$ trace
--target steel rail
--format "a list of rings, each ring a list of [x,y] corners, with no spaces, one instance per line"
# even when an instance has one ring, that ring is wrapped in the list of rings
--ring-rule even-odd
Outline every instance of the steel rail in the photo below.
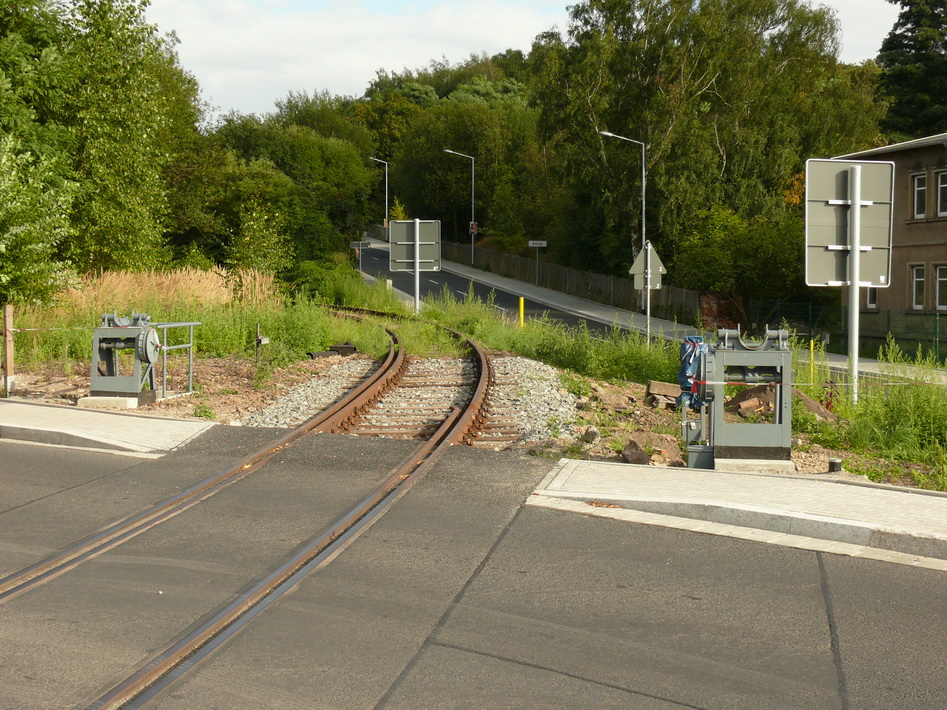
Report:
[[[384,390],[405,369],[406,357],[398,336],[386,328],[391,340],[388,355],[379,368],[359,386],[351,390],[333,406],[315,415],[272,443],[243,458],[226,469],[213,475],[135,515],[113,524],[75,543],[70,547],[0,578],[0,604],[73,568],[131,539],[195,505],[257,470],[278,453],[311,432],[318,431],[325,420],[333,417],[362,401],[366,392]]]
[[[403,465],[349,511],[252,587],[219,610],[87,706],[85,710],[110,710],[141,707],[166,689],[220,646],[305,577],[325,565],[375,522],[423,476],[449,446],[461,443],[475,422],[477,412],[482,410],[489,377],[489,364],[485,353],[474,343],[455,331],[449,331],[467,343],[477,361],[478,384],[471,400],[463,412],[455,407],[433,436],[419,447]]]

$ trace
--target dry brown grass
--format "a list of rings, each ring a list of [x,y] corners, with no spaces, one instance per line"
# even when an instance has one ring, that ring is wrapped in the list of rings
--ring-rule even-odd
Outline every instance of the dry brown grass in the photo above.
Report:
[[[147,271],[141,272],[117,271],[84,276],[79,283],[58,294],[58,305],[68,311],[80,313],[123,310],[128,303],[140,303],[170,311],[174,307],[184,304],[201,307],[223,305],[236,301],[252,306],[279,305],[280,299],[275,281],[271,275],[252,270],[229,272],[223,269],[205,270],[184,268],[171,271]]]

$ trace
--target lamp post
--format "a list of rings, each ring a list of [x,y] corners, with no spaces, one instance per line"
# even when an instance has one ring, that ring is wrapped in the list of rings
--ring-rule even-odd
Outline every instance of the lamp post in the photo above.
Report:
[[[388,162],[374,157],[370,157],[371,160],[384,164],[385,168],[385,214],[383,222],[383,226],[385,229],[387,238],[387,231],[389,211],[388,202]]]
[[[646,244],[646,221],[645,217],[646,197],[646,144],[642,142],[606,131],[598,130],[597,132],[602,136],[614,138],[637,144],[641,146],[641,219],[642,249],[644,249]]]
[[[470,225],[471,247],[471,267],[474,267],[474,258],[475,218],[475,160],[473,156],[468,155],[452,150],[444,148],[444,152],[466,158],[471,160],[471,216]]]
[[[646,239],[646,219],[645,215],[646,201],[646,144],[640,141],[615,134],[608,131],[597,130],[601,136],[614,138],[641,145],[641,225],[642,245],[640,253],[645,260],[644,265],[644,288],[646,319],[646,333],[647,341],[650,345],[650,301],[651,279],[651,266],[650,261],[651,251]]]

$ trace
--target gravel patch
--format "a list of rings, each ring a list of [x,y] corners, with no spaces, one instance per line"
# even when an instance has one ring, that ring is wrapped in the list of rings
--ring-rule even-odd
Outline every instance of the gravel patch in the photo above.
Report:
[[[521,444],[579,436],[574,428],[577,414],[575,397],[562,389],[557,371],[548,365],[519,356],[500,356],[492,359],[498,385],[492,390],[490,408],[494,413],[512,417],[522,434]],[[299,424],[336,401],[375,368],[377,364],[367,360],[346,360],[298,386],[263,409],[253,413],[235,424],[260,427],[291,427]]]
[[[338,400],[348,391],[378,367],[373,360],[360,358],[344,360],[326,371],[295,387],[287,394],[282,396],[265,408],[252,413],[241,421],[235,421],[231,424],[258,427],[292,427],[300,424]]]
[[[513,417],[522,433],[522,442],[527,443],[545,441],[552,439],[573,439],[579,436],[575,428],[577,416],[576,397],[562,388],[557,370],[543,363],[519,356],[501,356],[492,359],[496,381],[498,386],[491,397],[491,408],[498,414],[502,413]]]

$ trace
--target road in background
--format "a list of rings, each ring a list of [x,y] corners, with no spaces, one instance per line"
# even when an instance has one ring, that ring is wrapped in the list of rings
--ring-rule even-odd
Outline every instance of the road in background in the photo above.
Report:
[[[474,296],[485,303],[489,302],[492,293],[494,307],[509,317],[518,320],[519,316],[519,295],[513,291],[495,287],[459,274],[447,269],[434,272],[422,272],[420,280],[422,302],[437,296],[446,290],[458,300],[466,299],[472,288]],[[392,282],[394,288],[414,298],[414,277],[412,272],[389,272],[389,254],[387,245],[380,242],[372,242],[373,246],[362,251],[362,271],[374,278],[385,278]],[[605,333],[611,326],[528,298],[524,304],[524,316],[528,319],[542,318],[545,313],[551,318],[573,328],[586,325],[592,332]]]

